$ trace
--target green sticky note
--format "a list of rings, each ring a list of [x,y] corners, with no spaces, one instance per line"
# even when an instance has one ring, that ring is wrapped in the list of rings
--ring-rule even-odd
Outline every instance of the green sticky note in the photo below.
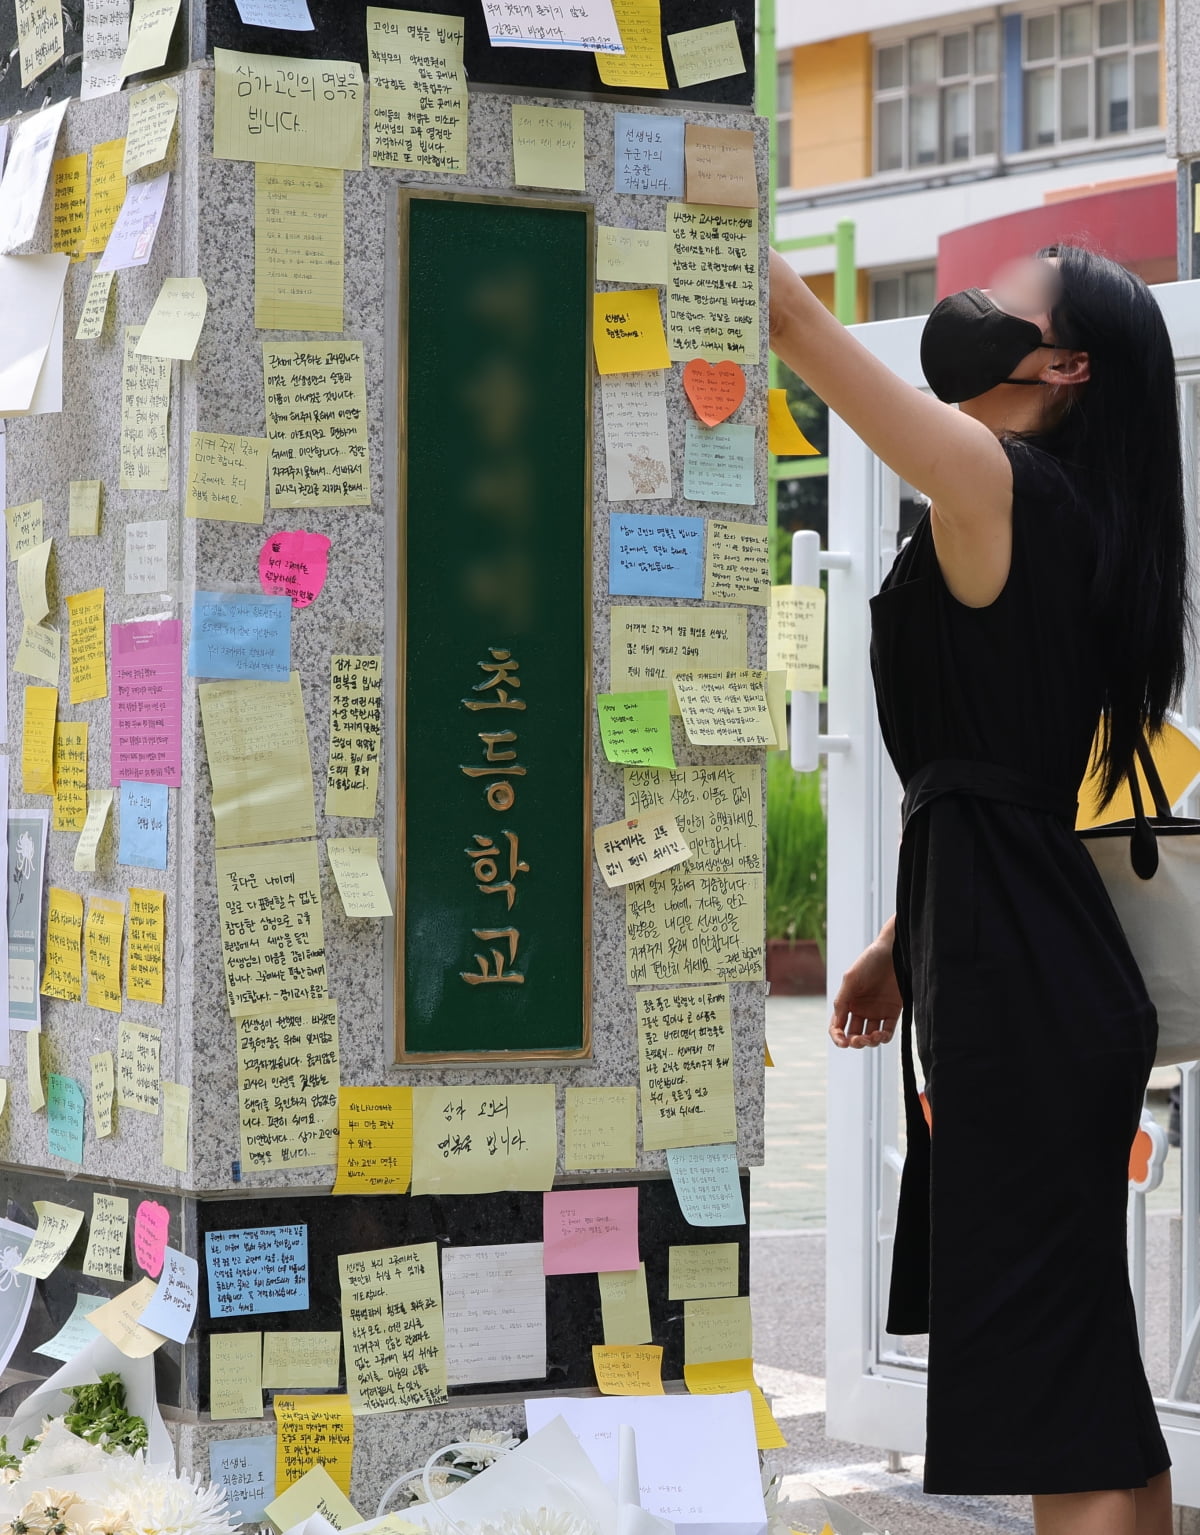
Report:
[[[668,691],[656,690],[603,694],[597,696],[601,736],[606,757],[610,762],[646,766],[674,768],[675,764],[668,707]]]

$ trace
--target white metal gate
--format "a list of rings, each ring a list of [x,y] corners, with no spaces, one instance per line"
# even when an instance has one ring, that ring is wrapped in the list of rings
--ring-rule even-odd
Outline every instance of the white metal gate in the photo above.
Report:
[[[827,1431],[831,1436],[910,1454],[923,1453],[925,1405],[923,1339],[898,1339],[883,1329],[903,1140],[898,1033],[893,1045],[860,1052],[829,1049],[827,1181]],[[830,416],[829,514],[828,729],[829,884],[828,963],[831,989],[894,908],[895,861],[899,835],[899,788],[878,733],[868,662],[869,600],[895,557],[900,521],[900,482],[839,420]],[[1143,1349],[1172,1458],[1175,1502],[1200,1507],[1200,1116],[1200,1067],[1183,1071],[1182,1146],[1167,1155],[1174,1209],[1164,1209],[1164,1190],[1130,1195],[1130,1275],[1142,1325]],[[1195,534],[1200,503],[1200,280],[1155,288],[1172,337],[1179,383],[1191,528]],[[857,338],[906,380],[923,386],[918,357],[922,318],[856,326]],[[1196,740],[1200,714],[1196,666],[1180,722]],[[1194,787],[1184,805],[1187,814],[1200,814]]]

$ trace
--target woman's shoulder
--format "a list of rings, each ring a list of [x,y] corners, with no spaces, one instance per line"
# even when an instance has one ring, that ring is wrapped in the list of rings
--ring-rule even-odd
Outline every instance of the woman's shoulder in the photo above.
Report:
[[[1014,505],[1027,498],[1065,508],[1077,509],[1080,501],[1079,477],[1071,465],[1044,444],[1026,437],[1011,435],[999,439],[1012,468]]]

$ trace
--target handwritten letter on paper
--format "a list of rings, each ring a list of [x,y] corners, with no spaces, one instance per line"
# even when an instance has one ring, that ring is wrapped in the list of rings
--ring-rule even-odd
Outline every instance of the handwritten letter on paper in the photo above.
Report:
[[[714,361],[727,357],[744,365],[759,362],[758,210],[733,210],[710,206],[673,202],[667,206],[668,257],[667,334],[672,360],[685,361],[698,355]]]
[[[667,991],[638,991],[637,998],[643,1146],[646,1150],[688,1145],[707,1145],[736,1139],[730,1010],[728,986]]]
[[[369,1414],[430,1405],[447,1399],[442,1302],[436,1241],[411,1247],[342,1254],[338,1260],[342,1297],[343,1335],[348,1390],[354,1412]]]
[[[239,1108],[243,1165],[248,1170],[334,1164],[337,1152],[337,1110],[340,1075],[337,1004],[331,1001],[249,1011],[236,1018]]]
[[[267,436],[269,440],[270,501],[272,507],[369,505],[371,500],[365,376],[362,341],[277,343],[263,343]]]
[[[255,167],[255,323],[256,329],[342,332],[343,326],[344,272],[344,174],[339,170],[258,163]]]
[[[223,956],[230,1010],[235,1016],[269,1004],[324,1000],[328,998],[320,883],[316,842],[216,850],[218,898],[221,918]]]
[[[362,169],[362,114],[364,91],[361,68],[355,61],[319,60],[242,53],[215,47],[214,157],[346,170]]]
[[[464,18],[455,16],[368,6],[367,11],[368,64],[370,80],[370,165],[464,175],[467,170],[467,128],[468,94],[463,61]]]

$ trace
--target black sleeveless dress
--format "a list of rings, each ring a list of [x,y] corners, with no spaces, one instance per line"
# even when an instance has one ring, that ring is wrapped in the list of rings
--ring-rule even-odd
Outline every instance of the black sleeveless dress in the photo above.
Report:
[[[887,1328],[895,1334],[929,1333],[924,1490],[934,1493],[1055,1493],[1138,1487],[1171,1464],[1139,1353],[1126,1253],[1128,1160],[1156,1047],[1156,1016],[1103,884],[1072,826],[1103,695],[1086,594],[1092,559],[1087,517],[1063,468],[1045,451],[1016,441],[1005,447],[1014,471],[1012,564],[1006,586],[992,605],[974,610],[954,599],[940,573],[927,511],[872,602],[871,662],[883,739],[905,789],[894,958],[905,1006],[902,1034],[907,1143],[894,1245]],[[913,1032],[933,1129],[922,1112],[913,1062]]]

